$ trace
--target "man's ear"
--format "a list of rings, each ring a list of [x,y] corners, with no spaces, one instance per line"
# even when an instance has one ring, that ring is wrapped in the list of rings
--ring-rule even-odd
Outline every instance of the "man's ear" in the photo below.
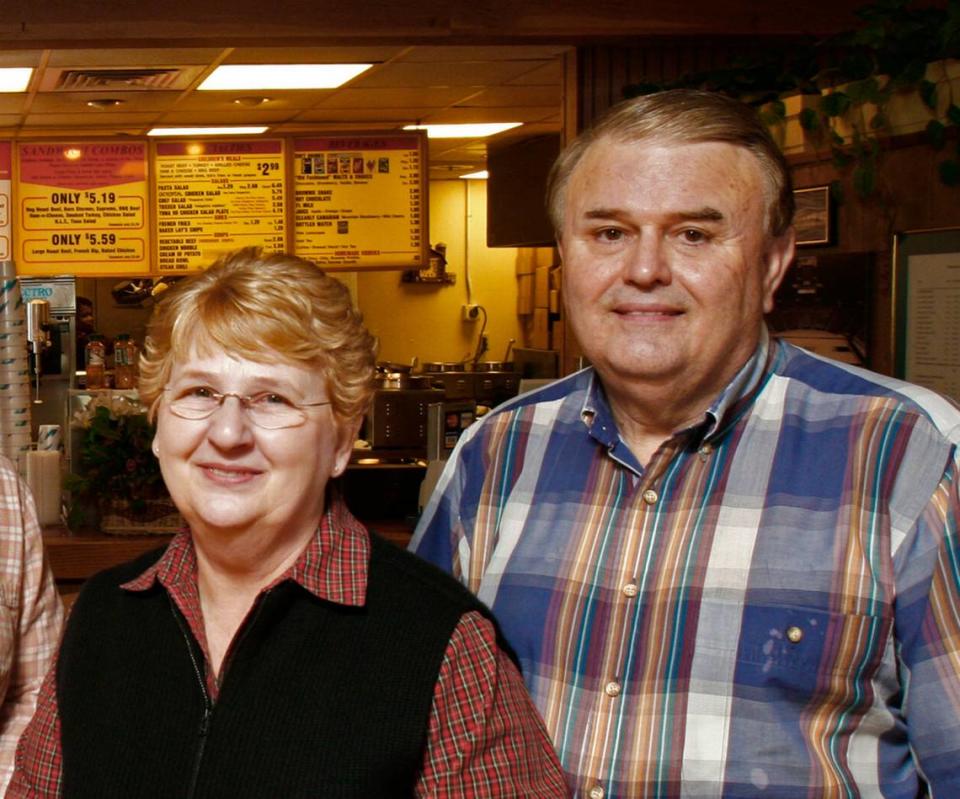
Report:
[[[774,294],[781,283],[794,257],[795,251],[795,230],[791,227],[783,234],[770,240],[765,256],[763,283],[763,307],[764,313],[770,313],[774,306]]]

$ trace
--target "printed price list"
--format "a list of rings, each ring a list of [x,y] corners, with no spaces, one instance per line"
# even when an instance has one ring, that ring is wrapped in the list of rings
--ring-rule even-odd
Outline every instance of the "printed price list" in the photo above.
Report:
[[[245,246],[259,246],[268,251],[285,250],[285,202],[286,188],[283,140],[247,141],[160,142],[156,145],[155,158],[156,180],[156,230],[157,268],[164,273],[203,269],[222,254]]]
[[[19,199],[17,219],[20,264],[26,273],[44,273],[50,269],[61,270],[64,263],[75,265],[80,271],[119,272],[146,269],[148,256],[146,242],[147,147],[145,143],[24,143],[19,146]]]
[[[419,268],[424,265],[426,254],[426,210],[425,149],[423,133],[382,135],[372,134],[303,138],[294,141],[295,247],[297,254],[310,259],[327,268]]]
[[[909,260],[910,280],[908,298],[907,356],[905,366],[905,379],[932,389],[960,401],[960,258],[955,254],[913,255]]]

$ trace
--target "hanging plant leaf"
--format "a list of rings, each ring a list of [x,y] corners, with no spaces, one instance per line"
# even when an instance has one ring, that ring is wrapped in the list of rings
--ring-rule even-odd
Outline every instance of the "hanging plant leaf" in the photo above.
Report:
[[[832,160],[835,166],[839,169],[844,169],[853,161],[853,157],[843,150],[838,148],[833,148],[832,153]]]
[[[879,93],[879,85],[875,78],[870,77],[865,79],[848,84],[846,92],[852,104],[873,103],[877,102]]]
[[[804,131],[810,132],[819,131],[821,128],[820,116],[814,108],[803,108],[799,115],[799,124]]]
[[[937,120],[930,120],[927,125],[925,133],[928,143],[933,147],[938,150],[942,149],[945,144],[946,136],[946,129],[944,125]]]
[[[882,63],[880,66],[881,70],[894,76],[893,81],[897,87],[910,87],[915,85],[924,79],[929,53],[925,50],[923,56],[919,58],[915,58],[906,63],[900,70],[895,67],[888,67]]]
[[[951,103],[946,110],[946,117],[952,124],[960,126],[960,107],[955,104]]]
[[[928,80],[921,80],[918,87],[918,92],[924,104],[931,110],[935,110],[937,103],[937,91],[936,84]]]
[[[939,174],[941,182],[948,186],[957,186],[960,182],[960,161],[953,159],[949,159],[941,162],[939,166]]]
[[[821,109],[826,116],[831,118],[841,116],[851,105],[850,97],[845,92],[835,92],[824,95],[820,103]]]
[[[853,175],[853,182],[854,188],[858,195],[864,200],[873,194],[875,187],[876,173],[873,163],[862,163],[854,168]]]
[[[829,185],[829,195],[833,202],[838,206],[844,204],[844,191],[842,182],[838,179],[835,179]]]

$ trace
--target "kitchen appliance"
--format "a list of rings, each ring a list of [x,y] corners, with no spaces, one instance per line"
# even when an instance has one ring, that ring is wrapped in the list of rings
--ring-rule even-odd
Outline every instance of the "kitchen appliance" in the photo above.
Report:
[[[441,402],[444,398],[443,390],[436,388],[397,388],[383,387],[375,390],[372,405],[366,419],[365,437],[374,451],[383,449],[392,450],[406,450],[405,456],[421,458],[426,455],[428,410],[430,403]]]
[[[462,434],[477,418],[477,403],[473,400],[458,399],[431,404],[428,409],[427,446],[427,470],[419,491],[419,509],[421,513],[432,493],[448,458]]]
[[[50,310],[49,301],[42,299],[30,299],[26,304],[26,317],[27,339],[29,346],[31,358],[30,365],[34,375],[35,393],[34,404],[42,404],[39,394],[40,380],[42,369],[42,355],[50,344],[49,326],[50,322]]]
[[[516,395],[519,387],[519,376],[514,372],[512,363],[504,361],[482,361],[475,364],[472,369],[466,364],[443,364],[436,362],[428,362],[424,364],[424,372],[434,383],[443,385],[447,400],[471,399],[480,404],[492,407]]]
[[[20,278],[21,293],[29,313],[36,300],[44,301],[48,307],[44,319],[39,316],[41,310],[34,311],[34,317],[38,323],[38,336],[44,336],[47,342],[40,348],[39,369],[33,369],[38,402],[32,406],[32,435],[35,440],[40,425],[59,425],[62,431],[69,431],[69,391],[77,387],[75,372],[76,328],[76,296],[75,277],[69,276],[44,278]],[[64,435],[67,460],[71,454],[71,435]],[[31,339],[31,351],[36,353],[35,344]]]

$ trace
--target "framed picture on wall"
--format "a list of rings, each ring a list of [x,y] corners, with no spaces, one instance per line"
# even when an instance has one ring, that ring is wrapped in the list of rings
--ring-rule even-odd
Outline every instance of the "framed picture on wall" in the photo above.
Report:
[[[824,186],[796,189],[794,193],[796,208],[794,223],[797,238],[796,242],[798,246],[825,245],[832,243],[831,207],[829,186]]]
[[[960,228],[909,231],[896,234],[894,241],[893,264],[893,300],[894,360],[895,375],[909,381],[932,389],[960,401]]]

